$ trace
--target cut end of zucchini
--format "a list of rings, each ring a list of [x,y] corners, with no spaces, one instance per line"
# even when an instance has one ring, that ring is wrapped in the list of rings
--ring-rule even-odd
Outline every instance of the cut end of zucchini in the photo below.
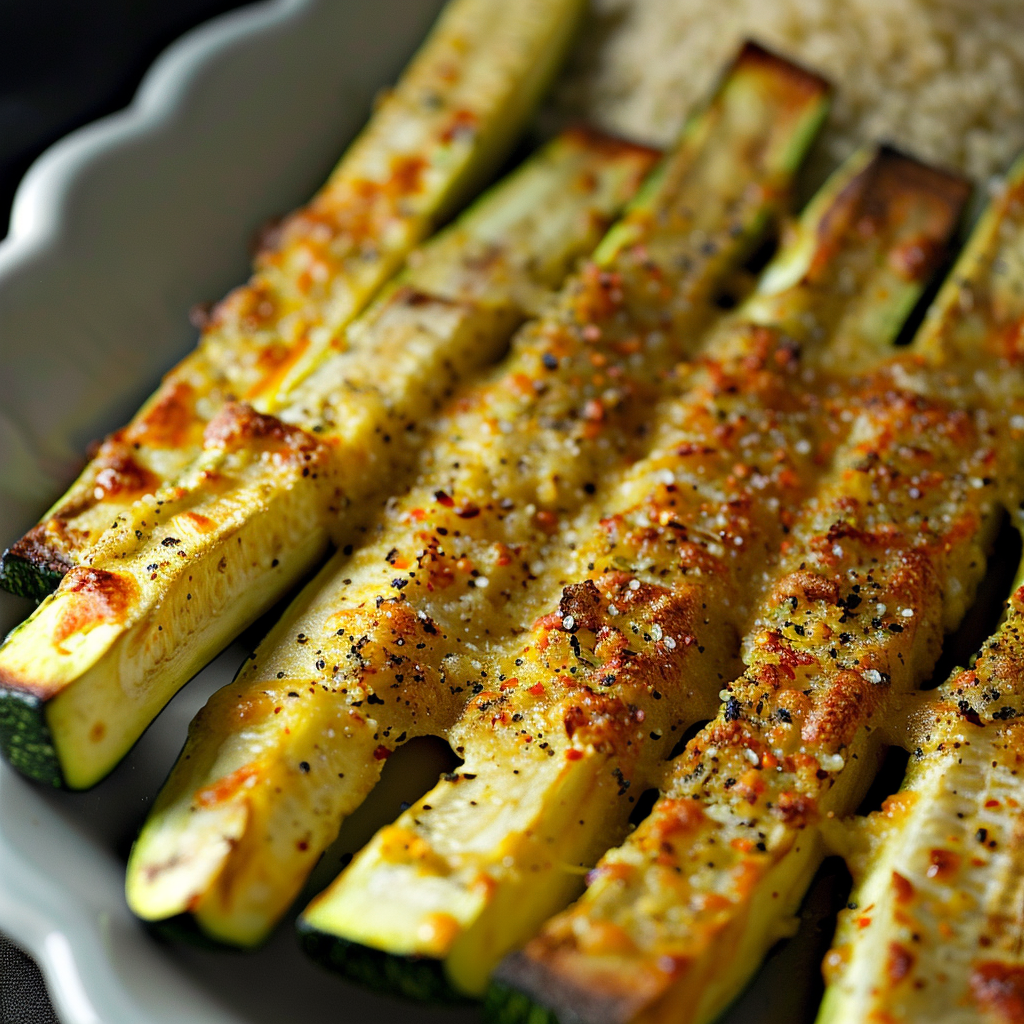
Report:
[[[301,945],[306,953],[321,966],[373,991],[392,996],[397,995],[416,1002],[430,1004],[464,1004],[472,1001],[455,989],[447,978],[441,961],[424,957],[394,955],[322,932],[300,921],[298,927]]]
[[[762,71],[786,83],[793,89],[802,91],[809,96],[831,97],[834,90],[832,83],[823,75],[789,58],[778,54],[751,39],[747,39],[741,46],[731,66],[726,69],[722,79],[727,79],[738,71]]]
[[[49,729],[45,717],[43,701],[33,695],[10,689],[0,689],[0,747],[12,766],[22,774],[44,785],[56,788],[62,787],[63,781]]]

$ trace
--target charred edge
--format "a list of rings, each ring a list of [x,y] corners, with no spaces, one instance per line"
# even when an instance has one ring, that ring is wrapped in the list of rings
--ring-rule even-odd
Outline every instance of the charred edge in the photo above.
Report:
[[[947,212],[948,224],[940,227],[936,234],[948,237],[958,225],[971,194],[973,186],[970,180],[954,172],[927,164],[889,144],[878,146],[874,167],[878,182],[873,188],[879,191],[881,198],[894,198],[904,191],[912,196],[929,195]]]
[[[51,735],[45,719],[44,704],[38,697],[15,690],[0,689],[0,749],[11,765],[21,774],[41,784],[55,788],[63,787],[64,781]]]
[[[380,994],[402,997],[419,1003],[456,1005],[472,1002],[468,998],[454,989],[445,974],[441,961],[423,957],[394,955],[315,930],[299,922],[298,927],[301,945],[308,956],[323,967]]]
[[[554,1012],[533,1001],[528,995],[500,981],[493,981],[489,987],[484,1000],[483,1016],[487,1024],[565,1024]]]
[[[560,134],[562,139],[589,152],[597,153],[611,161],[632,154],[648,158],[652,163],[664,155],[662,150],[635,142],[609,132],[594,127],[584,122],[574,122]]]
[[[823,97],[831,96],[834,90],[832,83],[819,73],[797,62],[782,56],[753,40],[749,39],[744,42],[732,64],[726,70],[723,76],[723,82],[735,73],[744,69],[763,69],[774,75],[782,76],[790,80],[792,85],[807,91],[810,95],[819,94]]]
[[[71,565],[56,554],[36,544],[30,545],[26,542],[31,535],[27,535],[5,552],[0,560],[0,587],[17,596],[27,598],[39,603],[56,589]]]

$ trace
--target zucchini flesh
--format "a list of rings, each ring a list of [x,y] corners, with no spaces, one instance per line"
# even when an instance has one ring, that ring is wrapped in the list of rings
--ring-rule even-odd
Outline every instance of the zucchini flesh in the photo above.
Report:
[[[1021,837],[1024,826],[1020,797],[1021,715],[1024,711],[1024,591],[1020,574],[1004,622],[983,646],[970,670],[955,671],[944,685],[908,710],[911,758],[902,788],[854,831],[859,840],[849,858],[855,881],[848,910],[841,912],[835,938],[823,965],[828,984],[818,1024],[868,1021],[949,1023],[1012,1019],[1022,1005],[1022,886]],[[1024,275],[1024,165],[1023,161],[1010,173],[1007,188],[985,216],[966,255],[985,284],[980,290],[967,279],[975,333],[1012,357],[1024,308],[1018,291]],[[1020,431],[1011,423],[1012,440],[1020,453]],[[947,305],[961,305],[960,292],[950,292]],[[1008,495],[1008,505],[1019,515],[1018,502]]]
[[[274,412],[286,403],[291,388],[322,361],[343,338],[342,332],[403,262],[409,251],[478,189],[506,156],[562,57],[582,9],[582,0],[451,0],[424,45],[316,197],[275,230],[257,258],[253,278],[224,299],[211,314],[198,348],[172,370],[130,424],[106,439],[84,472],[39,524],[7,551],[0,566],[0,587],[41,601],[72,566],[85,564],[99,539],[140,498],[175,480],[202,453],[204,427],[228,402],[245,400],[261,412]]]
[[[1022,483],[1019,434],[1011,425],[1024,404],[1024,381],[1010,356],[1024,308],[1021,295],[1024,214],[1018,178],[981,221],[908,354],[894,359],[867,390],[834,479],[798,522],[772,594],[757,610],[759,621],[744,641],[745,674],[727,688],[719,714],[670,766],[652,814],[623,845],[603,857],[582,900],[554,919],[498,972],[501,981],[571,1021],[709,1021],[734,997],[796,908],[822,856],[829,817],[851,813],[870,784],[889,727],[908,691],[930,675],[944,631],[957,625],[973,597],[1001,501],[1018,505]],[[855,1002],[845,1020],[893,1020],[859,1013],[868,1004]],[[881,947],[877,935],[863,946],[866,959]],[[865,967],[846,978],[863,982]]]
[[[579,893],[586,868],[623,835],[634,797],[653,783],[663,760],[688,724],[714,713],[723,679],[737,671],[737,646],[760,580],[785,538],[780,508],[798,507],[809,496],[842,432],[834,420],[850,376],[882,359],[927,279],[927,267],[908,275],[898,259],[909,244],[938,252],[949,239],[966,195],[964,184],[889,151],[860,153],[824,187],[748,302],[703,351],[702,368],[688,377],[682,396],[670,396],[654,418],[660,426],[653,452],[602,494],[592,536],[574,555],[575,580],[514,650],[488,663],[500,682],[477,695],[448,737],[466,761],[457,778],[443,781],[371,842],[303,915],[302,927],[399,954],[435,958],[456,990],[480,995],[500,957],[529,938],[544,919]]]
[[[190,739],[133,851],[128,874],[128,902],[140,916],[159,919],[190,909],[206,932],[236,943],[251,944],[264,937],[298,892],[316,859],[377,780],[382,759],[408,736],[446,732],[480,682],[482,652],[538,610],[535,588],[528,585],[546,552],[554,561],[557,536],[604,475],[643,452],[647,439],[641,426],[670,369],[718,313],[710,300],[762,235],[823,115],[827,91],[821,82],[754,48],[747,48],[722,91],[599,248],[600,263],[583,268],[545,316],[519,333],[510,357],[490,378],[460,396],[437,428],[420,483],[391,507],[378,535],[349,562],[342,553],[297,600],[235,683],[214,697],[193,724]],[[755,125],[742,118],[753,97],[761,113]]]
[[[858,829],[861,842],[850,860],[857,881],[823,965],[828,985],[818,1019],[821,1024],[844,1022],[926,1022],[966,1024],[981,1020],[1013,1020],[1006,1007],[1019,1006],[1024,967],[1020,910],[1024,883],[1024,815],[1020,799],[1021,726],[1014,720],[1024,709],[1024,648],[1020,645],[1024,591],[1015,592],[1008,621],[984,646],[973,669],[956,673],[923,707],[915,709],[914,732],[920,736],[903,787]]]
[[[89,555],[89,565],[77,566],[0,648],[0,700],[20,712],[19,726],[0,735],[9,758],[31,775],[82,789],[108,773],[179,687],[323,556],[331,530],[341,544],[353,530],[368,500],[400,479],[423,440],[420,421],[433,413],[460,378],[498,356],[543,289],[558,284],[578,256],[594,247],[604,226],[634,193],[654,157],[649,150],[574,131],[556,140],[472,207],[454,226],[423,248],[417,265],[353,326],[350,347],[326,360],[302,389],[304,405],[279,418],[258,413],[246,403],[229,403],[206,427],[202,455],[178,482],[136,502]]]

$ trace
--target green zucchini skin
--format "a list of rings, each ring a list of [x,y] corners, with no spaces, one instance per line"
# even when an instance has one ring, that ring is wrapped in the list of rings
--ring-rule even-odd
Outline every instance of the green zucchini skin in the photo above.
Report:
[[[474,1002],[456,990],[445,975],[441,961],[425,957],[392,955],[371,947],[341,939],[300,923],[299,937],[302,948],[311,959],[332,972],[338,973],[372,991],[391,996],[397,995],[414,1002],[441,1005],[464,1005]]]
[[[505,983],[493,981],[485,996],[483,1006],[483,1015],[488,1024],[574,1024],[572,1020],[560,1018],[554,1011],[535,1002],[526,994]]]
[[[19,554],[15,548],[7,549],[0,558],[0,587],[16,596],[29,599],[38,603],[55,590],[66,572],[67,566],[55,566],[48,562],[38,562]]]
[[[6,752],[12,766],[22,774],[45,786],[60,788],[63,782],[50,732],[47,725],[43,708],[44,703],[38,696],[7,688],[0,688],[0,748]]]
[[[237,948],[213,938],[202,931],[191,916],[187,914],[182,914],[160,921],[143,923],[147,931],[158,940],[170,944],[181,944],[208,951],[219,952],[240,953]]]

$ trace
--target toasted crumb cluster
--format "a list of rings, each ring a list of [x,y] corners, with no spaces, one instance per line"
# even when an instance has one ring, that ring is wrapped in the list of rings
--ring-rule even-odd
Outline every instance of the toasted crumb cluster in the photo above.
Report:
[[[837,87],[835,106],[821,143],[821,168],[844,158],[861,142],[884,139],[928,161],[958,169],[981,181],[1002,172],[1024,144],[1024,6],[1017,0],[772,0],[593,0],[589,24],[555,102],[560,114],[584,118],[612,131],[650,143],[667,144],[675,139],[688,111],[709,88],[742,37],[752,37],[826,74]]]

